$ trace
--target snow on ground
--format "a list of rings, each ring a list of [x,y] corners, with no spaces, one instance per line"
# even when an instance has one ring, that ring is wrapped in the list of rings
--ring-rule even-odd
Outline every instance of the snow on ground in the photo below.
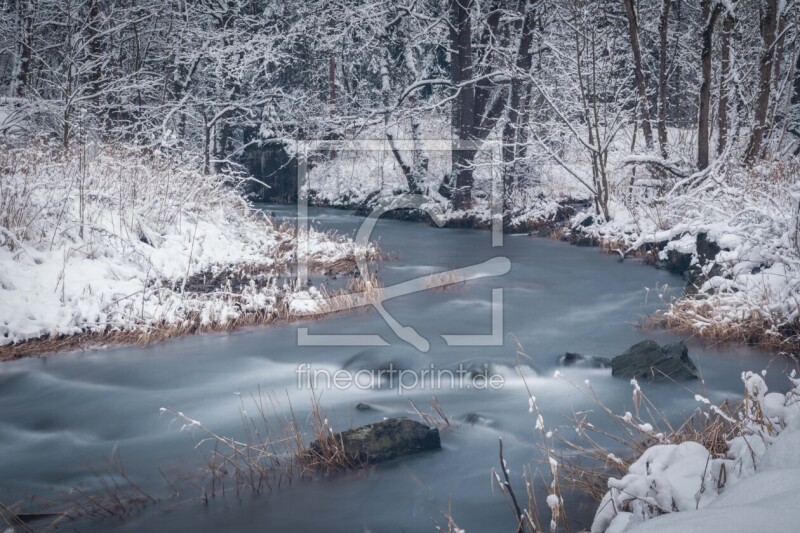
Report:
[[[236,189],[237,181],[219,176],[206,176],[156,155],[99,146],[88,147],[84,165],[77,151],[65,157],[43,145],[5,150],[0,158],[0,346],[50,335],[176,327],[183,328],[212,328],[234,324],[247,315],[257,314],[264,320],[281,312],[291,301],[293,288],[278,280],[295,260],[295,240],[290,230],[274,227],[270,218],[252,210]],[[308,261],[321,269],[352,258],[357,247],[350,241],[312,231],[308,237]]]
[[[727,441],[728,451],[726,457],[713,457],[702,444],[691,441],[675,444],[661,444],[650,447],[629,467],[628,474],[620,479],[610,478],[608,491],[599,506],[591,529],[593,533],[653,532],[764,531],[796,531],[800,526],[800,508],[797,504],[800,491],[800,381],[792,374],[792,389],[786,394],[768,392],[766,384],[759,374],[747,372],[742,375],[746,393],[735,437]]]

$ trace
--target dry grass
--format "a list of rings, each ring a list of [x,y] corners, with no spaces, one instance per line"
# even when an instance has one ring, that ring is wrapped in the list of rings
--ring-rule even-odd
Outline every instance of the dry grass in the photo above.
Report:
[[[260,389],[250,397],[254,415],[249,414],[244,404],[239,408],[244,437],[238,439],[219,434],[180,411],[170,408],[162,408],[162,412],[172,415],[176,421],[182,424],[181,430],[189,430],[199,438],[195,447],[203,453],[210,475],[209,487],[206,494],[212,497],[232,489],[238,494],[243,490],[256,494],[269,493],[285,484],[291,484],[295,479],[306,478],[316,474],[328,474],[361,467],[346,451],[341,440],[337,439],[328,414],[319,401],[319,396],[311,391],[311,412],[305,428],[299,423],[287,396],[288,410],[284,410],[279,399],[274,393],[266,394]],[[314,442],[311,446],[306,445],[306,431],[310,432]]]
[[[346,288],[329,292],[324,287],[320,288],[321,299],[316,301],[316,309],[312,312],[305,312],[299,315],[289,315],[293,318],[318,318],[328,315],[371,305],[381,302],[384,296],[384,289],[377,277],[371,274],[368,278],[361,276],[354,276],[349,279]]]
[[[437,396],[434,395],[431,400],[430,405],[431,411],[425,411],[418,406],[413,400],[409,399],[410,404],[413,412],[415,414],[421,419],[423,423],[432,428],[436,428],[443,429],[451,427],[451,422],[449,418],[446,414]]]
[[[35,531],[28,525],[29,519],[24,515],[19,513],[16,509],[17,505],[12,505],[8,506],[0,503],[0,520],[8,527],[3,531],[9,531],[14,532],[18,530],[26,533]]]
[[[81,351],[106,346],[137,345],[145,345],[193,334],[220,332],[230,332],[249,327],[268,325],[278,322],[290,322],[307,318],[290,313],[285,302],[279,300],[272,310],[263,309],[251,310],[246,309],[247,295],[230,292],[222,295],[219,290],[212,292],[186,292],[186,298],[199,300],[222,297],[238,305],[241,311],[234,319],[227,317],[224,322],[214,321],[204,322],[200,313],[189,313],[181,323],[168,323],[142,324],[129,329],[108,328],[104,331],[87,331],[72,335],[58,335],[48,336],[8,345],[0,346],[0,362],[32,356],[44,355],[61,352]],[[343,305],[340,309],[334,306],[321,308],[313,317],[320,317],[351,308],[346,306],[344,300],[352,301],[352,293],[366,286],[359,276],[351,279],[347,289],[342,291]],[[380,295],[379,284],[375,279],[372,287],[379,287],[370,292],[371,297],[378,299]],[[348,270],[349,264],[343,261],[341,264]]]
[[[141,489],[127,474],[120,457],[114,453],[102,471],[92,470],[94,481],[71,488],[65,498],[53,501],[39,500],[39,510],[32,512],[22,512],[22,508],[24,504],[31,505],[35,498],[8,506],[0,504],[0,519],[11,529],[3,531],[22,531],[26,532],[55,530],[66,527],[65,522],[80,520],[94,521],[110,518],[124,519],[147,506],[157,503],[156,499]]]
[[[426,276],[424,282],[424,286],[426,290],[444,291],[457,285],[464,284],[466,281],[464,277],[457,272],[451,271],[446,271],[444,272],[436,273]]]
[[[7,361],[32,356],[39,356],[62,352],[81,351],[107,346],[144,345],[155,343],[187,335],[214,332],[228,332],[247,327],[270,324],[279,320],[279,316],[271,312],[260,311],[242,313],[237,318],[221,323],[202,324],[199,316],[190,316],[182,324],[167,324],[167,323],[144,325],[128,330],[109,328],[103,332],[89,331],[73,335],[55,335],[0,347],[0,361]]]
[[[711,303],[703,302],[688,297],[684,297],[674,301],[666,311],[660,311],[647,319],[646,323],[651,326],[672,329],[679,332],[691,334],[705,343],[751,345],[772,353],[800,353],[800,321],[796,320],[792,325],[784,325],[780,316],[769,317],[754,311],[744,312],[734,321],[721,321],[717,319],[720,314]]]
[[[652,446],[659,444],[678,444],[690,441],[699,443],[707,449],[712,458],[727,457],[729,442],[736,437],[763,430],[766,434],[773,433],[772,422],[765,415],[757,399],[746,392],[743,401],[732,405],[728,401],[713,406],[704,397],[696,397],[704,406],[687,415],[679,426],[672,425],[666,415],[650,401],[634,380],[633,385],[633,413],[616,414],[599,398],[589,382],[580,387],[566,380],[596,407],[590,411],[574,412],[566,419],[576,433],[567,435],[558,430],[546,431],[534,396],[528,391],[530,411],[535,420],[544,471],[538,481],[529,465],[525,468],[523,497],[516,493],[508,473],[501,440],[499,450],[500,468],[492,470],[492,475],[517,522],[516,530],[521,533],[540,532],[546,530],[544,516],[550,515],[549,530],[570,531],[570,526],[563,504],[562,491],[571,490],[600,501],[607,491],[609,477],[621,478],[626,475],[631,464]],[[550,497],[545,508],[536,499],[536,486],[546,486]],[[601,428],[589,420],[590,413],[601,413],[610,423]],[[718,489],[726,483],[725,473],[720,472]],[[525,357],[520,347],[518,357]]]
[[[550,479],[542,474],[537,482],[529,465],[525,468],[523,478],[527,500],[515,494],[503,454],[503,442],[500,442],[500,469],[491,472],[517,521],[516,532],[521,533],[543,532],[547,527],[543,525],[547,510],[537,503],[535,486],[545,485],[549,494],[547,504],[550,509],[549,531],[570,531],[561,495],[561,490],[571,490],[586,495],[599,502],[609,490],[608,483],[610,477],[621,479],[627,474],[630,466],[650,447],[659,444],[679,444],[690,441],[701,444],[713,459],[728,458],[729,442],[756,435],[774,435],[781,429],[766,415],[757,391],[751,394],[747,386],[743,401],[732,405],[725,401],[719,405],[710,404],[706,398],[694,397],[704,405],[692,413],[678,426],[671,425],[668,419],[646,396],[634,381],[633,386],[634,413],[615,414],[599,399],[588,381],[585,388],[571,384],[597,407],[593,412],[603,414],[613,423],[604,430],[589,421],[588,412],[573,413],[568,419],[575,432],[574,436],[544,431],[535,399],[529,395],[531,414],[539,420],[537,427],[541,434],[539,447],[544,457],[543,463],[549,463]],[[671,512],[633,495],[619,510],[630,511],[627,506],[638,500],[647,505],[657,514]],[[715,491],[722,491],[728,480],[724,463],[719,463],[720,472],[715,473]],[[751,447],[749,452],[755,462],[756,451]]]
[[[554,532],[560,529],[568,533],[571,529],[563,502],[560,463],[555,451],[556,445],[554,434],[546,430],[536,399],[529,387],[522,368],[522,358],[529,358],[517,340],[517,366],[528,396],[530,413],[535,420],[535,430],[539,436],[539,447],[543,455],[542,463],[549,474],[549,480],[542,473],[540,482],[547,487],[549,495],[546,506],[548,510],[544,511],[537,500],[535,488],[539,485],[530,467],[526,467],[523,479],[525,487],[525,500],[520,499],[515,492],[509,476],[509,471],[504,456],[502,438],[499,443],[499,461],[500,471],[492,469],[492,478],[507,502],[517,524],[516,533],[536,533],[544,531],[542,517],[549,513],[549,529]]]
[[[147,273],[140,289],[108,305],[108,313],[114,313],[113,325],[103,329],[102,321],[74,325],[84,330],[71,337],[59,334],[0,346],[0,361],[65,350],[78,350],[100,345],[145,344],[197,332],[224,331],[290,319],[277,284],[294,272],[300,259],[307,263],[310,271],[333,275],[354,271],[359,260],[376,261],[381,255],[375,245],[359,246],[340,234],[311,231],[300,233],[289,223],[276,229],[267,216],[257,211],[239,194],[248,178],[226,175],[208,176],[171,159],[129,148],[98,145],[87,146],[88,160],[77,149],[65,153],[60,147],[38,142],[27,146],[1,146],[0,158],[0,246],[18,255],[30,250],[64,250],[66,258],[75,253],[92,258],[98,251],[118,254]],[[150,259],[139,251],[138,245],[160,246],[161,236],[196,231],[200,224],[223,224],[249,251],[247,262],[225,257],[220,260],[223,264],[204,264],[202,272],[186,272],[183,279],[164,279],[152,274]],[[312,243],[309,254],[298,253],[297,241],[306,239]],[[145,302],[155,302],[153,313],[145,313]],[[62,303],[66,286],[62,269],[61,283]],[[141,299],[141,310],[132,301]]]
[[[150,504],[155,504],[157,500],[137,486],[135,482],[128,476],[121,460],[118,456],[112,456],[108,463],[105,473],[95,472],[95,482],[86,487],[74,487],[70,492],[72,501],[68,511],[59,518],[77,519],[82,518],[96,520],[107,518],[115,518],[124,519],[132,513]]]
[[[447,533],[462,533],[465,531],[459,527],[452,515],[452,504],[451,500],[448,500],[448,509],[443,515],[445,519],[445,523],[442,525],[435,521],[434,522],[434,526],[436,531]]]
[[[569,423],[575,430],[575,436],[568,436],[558,433],[556,437],[563,450],[560,455],[562,483],[568,487],[599,501],[607,491],[609,477],[620,478],[627,474],[629,466],[650,447],[657,444],[678,444],[689,441],[697,442],[704,446],[713,457],[724,457],[728,450],[727,441],[742,429],[735,421],[735,410],[726,403],[714,408],[712,417],[697,409],[679,427],[673,427],[665,415],[657,409],[640,389],[634,388],[633,396],[635,411],[621,416],[612,412],[596,395],[590,385],[583,389],[575,387],[590,399],[612,424],[612,429],[603,429],[590,422],[588,412],[573,413],[569,418]],[[611,447],[624,450],[615,454],[610,451]]]
[[[599,502],[608,490],[608,478],[621,478],[626,475],[631,464],[654,444],[679,444],[690,441],[701,444],[713,458],[725,458],[729,449],[728,443],[736,437],[751,434],[754,427],[768,435],[773,432],[772,421],[765,416],[759,402],[746,391],[743,400],[733,405],[726,401],[719,405],[710,404],[703,398],[697,397],[707,407],[695,409],[678,427],[671,425],[665,414],[658,409],[634,383],[633,398],[635,411],[621,416],[612,412],[595,394],[590,384],[583,388],[572,385],[588,398],[606,418],[612,422],[612,429],[603,429],[590,422],[587,412],[573,413],[568,422],[575,430],[575,436],[556,435],[562,450],[560,457],[560,474],[563,485],[578,491]],[[717,490],[723,489],[726,481],[725,472],[721,470]],[[611,453],[611,448],[625,452]]]

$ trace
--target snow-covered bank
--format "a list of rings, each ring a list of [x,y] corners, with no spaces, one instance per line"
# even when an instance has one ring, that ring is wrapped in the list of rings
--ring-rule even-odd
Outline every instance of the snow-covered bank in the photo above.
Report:
[[[745,387],[745,397],[737,418],[726,420],[732,429],[725,437],[725,455],[712,453],[699,442],[687,441],[677,444],[661,444],[650,447],[628,468],[628,474],[620,479],[610,478],[609,489],[600,504],[591,529],[593,533],[653,532],[762,531],[793,531],[800,525],[800,508],[796,505],[800,488],[800,380],[791,375],[792,389],[785,394],[769,392],[761,376],[750,371],[742,375]],[[706,398],[696,397],[707,408],[703,415],[710,419],[727,416],[722,410],[708,406]]]
[[[610,148],[607,165],[610,173],[609,218],[593,204],[592,194],[579,178],[592,167],[576,146],[565,144],[560,166],[545,154],[531,153],[525,163],[525,176],[505,201],[504,224],[509,231],[536,231],[541,234],[563,235],[565,229],[571,242],[598,244],[628,253],[648,256],[651,262],[684,275],[690,287],[686,294],[671,302],[667,310],[657,317],[657,323],[711,340],[757,344],[769,350],[791,352],[800,349],[800,255],[798,248],[798,196],[800,189],[800,163],[796,160],[765,162],[750,169],[733,159],[719,162],[705,172],[678,177],[648,166],[649,157],[631,155],[632,131],[622,130]],[[366,151],[344,150],[317,163],[309,172],[309,185],[314,200],[325,205],[369,208],[381,201],[409,191],[396,157],[387,149]],[[463,227],[490,227],[492,219],[491,198],[503,173],[496,144],[487,143],[476,159],[472,209],[460,211],[438,193],[443,178],[449,171],[449,150],[429,150],[427,172],[421,179],[430,208],[438,210],[448,225]],[[434,117],[422,123],[423,138],[435,139],[444,130]],[[692,160],[692,146],[676,145],[675,149],[687,162]],[[380,129],[366,130],[362,138],[381,138]],[[669,134],[679,140],[687,132],[675,129]],[[399,138],[410,132],[394,131]]]
[[[208,176],[160,156],[128,149],[90,146],[82,153],[75,151],[65,156],[44,144],[21,148],[3,147],[0,163],[0,344],[7,353],[20,342],[47,337],[92,333],[140,332],[143,340],[168,336],[171,332],[226,328],[242,324],[265,322],[282,315],[290,305],[295,290],[282,277],[296,261],[294,230],[276,227],[269,218],[251,208],[236,189],[242,182],[230,177]],[[352,264],[358,249],[352,241],[312,231],[308,236],[309,264],[325,271]],[[297,296],[308,297],[304,290]]]
[[[577,231],[600,241],[611,242],[626,250],[648,251],[666,266],[684,275],[690,286],[685,296],[673,302],[660,318],[661,324],[714,340],[755,343],[771,350],[793,352],[800,343],[800,305],[800,260],[798,236],[797,193],[800,182],[800,162],[764,164],[752,169],[733,167],[712,172],[692,188],[674,187],[656,203],[645,197],[631,195],[612,204],[612,217],[608,222],[585,212],[573,218],[572,225]]]

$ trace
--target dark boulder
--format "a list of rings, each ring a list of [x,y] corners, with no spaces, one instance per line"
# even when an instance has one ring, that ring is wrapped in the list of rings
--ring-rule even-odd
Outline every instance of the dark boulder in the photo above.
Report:
[[[421,423],[405,418],[390,418],[383,421],[355,428],[335,434],[333,438],[340,443],[349,460],[356,464],[376,463],[390,460],[399,457],[428,451],[441,449],[440,435],[438,429],[429,427]],[[322,447],[318,441],[313,441],[310,447],[311,452],[321,453]]]
[[[474,413],[468,413],[462,417],[463,421],[465,422],[473,425],[479,423],[484,418],[479,415],[480,414]]]
[[[569,367],[594,368],[607,368],[611,366],[611,360],[603,357],[589,356],[571,352],[566,352],[565,355],[559,358],[559,362],[562,366]]]
[[[647,340],[630,347],[627,351],[611,360],[612,375],[626,378],[649,379],[669,379],[678,381],[698,378],[696,367],[688,355],[688,349],[682,341],[662,346],[651,340]]]
[[[466,373],[467,377],[474,380],[479,378],[488,379],[497,373],[491,362],[485,361],[469,361],[461,367]]]
[[[714,261],[716,257],[721,251],[721,249],[717,243],[709,239],[707,233],[701,232],[696,236],[696,251],[699,264],[705,264]]]
[[[669,250],[667,253],[667,260],[661,265],[671,273],[683,276],[690,268],[693,257],[692,253],[684,253],[673,250]]]
[[[682,275],[686,283],[686,294],[695,294],[707,279],[722,274],[722,267],[714,262],[721,249],[717,243],[709,239],[707,233],[701,232],[695,236],[695,251],[691,253],[679,252],[675,250],[669,250],[665,261],[661,262],[662,267],[677,275]],[[704,273],[704,266],[711,265]]]

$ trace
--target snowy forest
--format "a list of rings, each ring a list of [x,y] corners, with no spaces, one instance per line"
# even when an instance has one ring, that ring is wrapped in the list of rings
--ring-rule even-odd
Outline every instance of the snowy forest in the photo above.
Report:
[[[790,531],[800,520],[800,437],[800,242],[800,3],[796,0],[0,0],[0,405],[13,407],[0,417],[0,522],[13,531],[137,528],[168,530],[294,530],[585,531]],[[376,377],[366,391],[300,385],[312,365],[349,372],[424,368],[467,368],[460,382],[425,389],[425,372],[409,390]],[[369,422],[379,441],[389,431],[398,448],[366,451],[347,428]],[[201,451],[203,474],[160,470],[187,458],[187,432]],[[74,450],[95,461],[109,456],[110,473],[72,467]],[[374,472],[372,464],[427,449],[444,450]],[[278,499],[281,512],[241,499],[244,493]],[[204,518],[190,509],[216,499],[228,502]],[[510,265],[502,272],[488,273],[495,251]],[[498,376],[506,384],[495,392],[476,385]],[[362,237],[363,228],[383,214],[371,241]],[[491,323],[493,342],[474,340]],[[484,242],[499,228],[503,247]],[[497,301],[492,275],[507,292]],[[134,421],[159,409],[159,420]],[[169,496],[152,496],[166,480]],[[361,341],[329,341],[360,333]]]
[[[713,329],[713,322],[726,318],[742,322],[742,305],[751,324],[736,333],[747,338],[791,329],[797,318],[796,292],[790,287],[773,287],[773,298],[753,286],[765,284],[742,270],[772,268],[791,278],[797,273],[794,187],[800,141],[800,77],[796,3],[783,1],[539,1],[291,2],[247,1],[155,2],[49,1],[5,1],[1,18],[0,79],[4,94],[0,127],[8,149],[36,143],[74,155],[89,143],[159,155],[207,174],[236,175],[258,168],[262,178],[291,167],[295,140],[386,140],[388,147],[380,158],[333,153],[312,170],[310,194],[325,204],[354,205],[382,192],[405,191],[424,194],[455,218],[487,219],[492,175],[502,174],[505,225],[525,229],[540,221],[576,214],[563,206],[576,199],[591,202],[580,231],[627,253],[675,240],[674,249],[692,247],[691,238],[711,232],[730,254],[719,265],[730,278],[712,303],[670,319],[688,328]],[[452,139],[471,144],[469,149],[427,154],[425,139]]]

